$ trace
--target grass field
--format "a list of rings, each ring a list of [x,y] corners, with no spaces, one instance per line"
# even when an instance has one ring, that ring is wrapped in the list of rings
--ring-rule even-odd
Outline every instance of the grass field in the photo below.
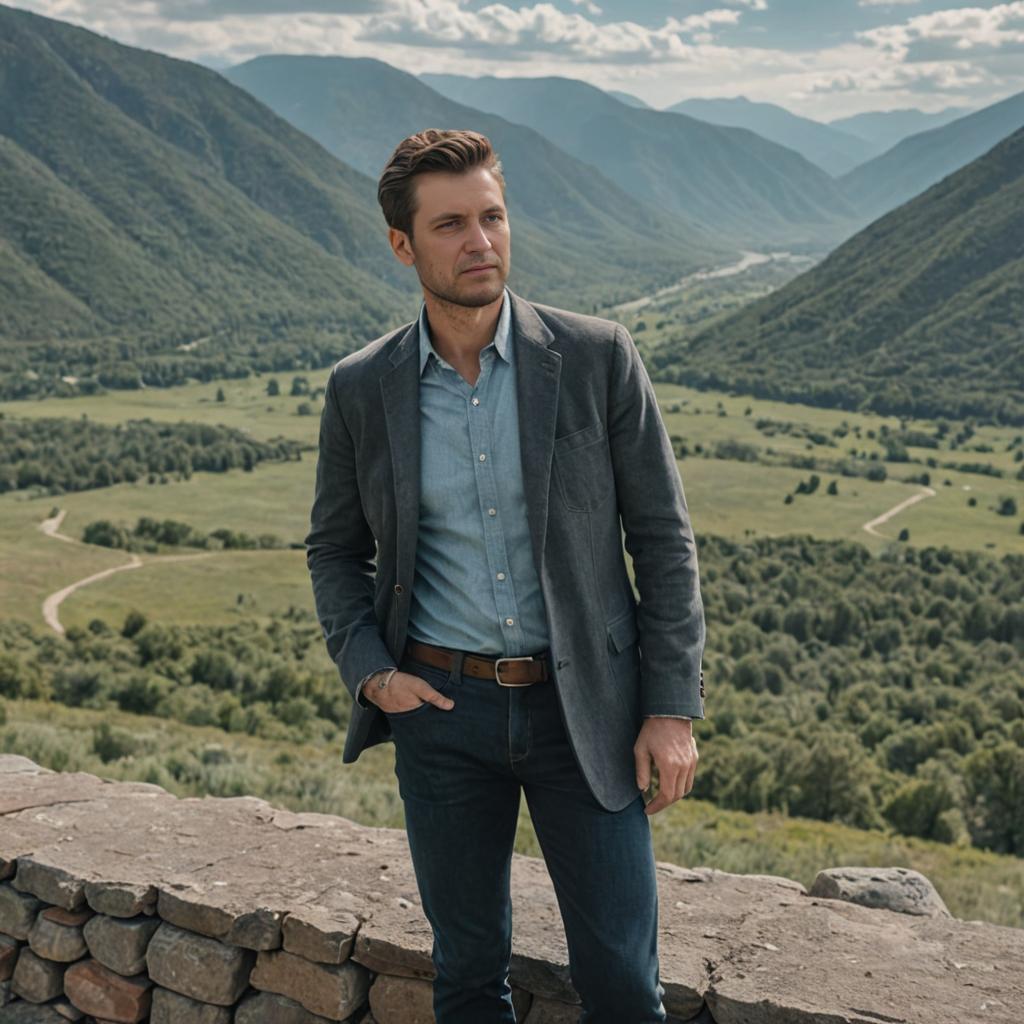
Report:
[[[678,463],[697,539],[713,533],[739,539],[795,533],[858,541],[877,553],[907,527],[911,544],[981,549],[997,555],[1021,550],[1020,517],[1000,516],[994,510],[1002,495],[1016,495],[1021,507],[1023,487],[1012,477],[1018,466],[1008,448],[1015,435],[1010,428],[982,427],[962,450],[911,449],[912,458],[988,462],[1004,470],[1005,478],[940,469],[930,470],[934,496],[924,498],[877,527],[877,537],[862,526],[924,488],[897,478],[921,472],[924,464],[886,463],[890,478],[882,483],[821,472],[817,491],[783,502],[811,472],[788,466],[690,455]],[[260,464],[252,473],[202,474],[161,484],[135,483],[50,497],[16,492],[0,496],[0,567],[6,584],[0,597],[0,616],[38,620],[45,595],[96,572],[129,561],[126,553],[63,542],[44,536],[36,527],[56,507],[68,510],[60,531],[79,539],[87,523],[108,518],[131,528],[141,516],[182,520],[203,533],[219,528],[277,535],[284,543],[301,543],[307,531],[317,455],[311,450],[298,462]],[[302,550],[209,552],[189,559],[167,558],[195,551],[169,549],[158,555],[142,555],[143,567],[113,574],[73,593],[61,607],[62,624],[84,624],[97,615],[116,623],[133,608],[163,620],[229,622],[240,614],[259,615],[294,606],[314,611]],[[758,446],[767,458],[811,454],[838,459],[852,447],[866,454],[885,452],[876,435],[884,423],[895,432],[899,420],[702,392],[675,385],[656,386],[668,433],[710,451],[717,442],[736,441]],[[0,412],[13,416],[85,416],[107,423],[148,416],[155,420],[197,420],[242,428],[261,440],[282,435],[315,446],[319,416],[296,416],[297,397],[266,397],[266,378],[81,398],[0,404]],[[845,423],[850,432],[833,448],[781,433],[768,438],[754,426],[759,418],[788,423],[826,436]],[[327,368],[304,374],[314,386],[327,377]],[[225,403],[214,402],[217,386],[225,388]],[[971,445],[991,446],[992,452],[971,452]],[[290,376],[279,376],[283,391],[290,387]],[[825,493],[834,478],[838,494]],[[917,429],[932,430],[933,424],[915,423]]]

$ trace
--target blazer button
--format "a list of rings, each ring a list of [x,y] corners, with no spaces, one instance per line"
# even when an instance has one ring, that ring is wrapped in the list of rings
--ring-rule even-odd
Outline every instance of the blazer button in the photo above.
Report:
[[[400,583],[396,583],[394,587],[394,592],[397,594],[401,594],[403,591],[403,587]]]

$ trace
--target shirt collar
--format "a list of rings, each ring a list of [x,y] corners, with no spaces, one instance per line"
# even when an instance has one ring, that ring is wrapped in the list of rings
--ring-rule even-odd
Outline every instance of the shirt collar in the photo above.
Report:
[[[507,362],[511,362],[511,304],[507,287],[504,290],[503,302],[492,341],[499,355]],[[431,342],[425,302],[422,302],[418,322],[419,338],[420,375],[422,375],[432,352],[437,359],[441,359]]]

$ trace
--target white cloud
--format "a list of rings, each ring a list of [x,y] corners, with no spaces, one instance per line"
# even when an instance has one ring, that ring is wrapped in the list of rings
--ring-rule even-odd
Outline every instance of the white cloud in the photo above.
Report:
[[[969,55],[1018,47],[1024,44],[1024,0],[1016,0],[989,8],[972,7],[956,8],[915,16],[901,24],[878,27],[857,33],[858,37],[899,59],[912,61],[940,59],[944,56],[963,59]]]
[[[594,0],[573,0],[573,10],[561,11],[548,1],[519,6],[516,0],[470,8],[461,0],[189,0],[18,0],[19,6],[80,24],[126,43],[224,67],[263,53],[335,54],[379,59],[415,74],[426,71],[481,75],[573,76],[602,87],[632,92],[658,108],[688,97],[742,94],[786,105],[807,116],[824,118],[899,105],[936,109],[948,104],[979,106],[1024,88],[1024,69],[1013,53],[1024,2],[1001,3],[989,9],[963,8],[912,17],[818,49],[720,45],[719,34],[769,6],[762,0],[717,0],[711,10],[646,26],[629,20],[598,22],[590,7]]]

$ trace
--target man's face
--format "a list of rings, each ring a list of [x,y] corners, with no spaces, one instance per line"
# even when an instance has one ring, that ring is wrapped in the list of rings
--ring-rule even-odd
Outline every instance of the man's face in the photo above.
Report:
[[[414,177],[418,206],[412,222],[413,236],[411,241],[405,233],[390,228],[392,246],[403,263],[414,266],[423,287],[440,299],[460,306],[477,307],[491,304],[501,298],[510,267],[510,229],[500,186],[489,170],[479,167],[463,173],[427,172]]]

